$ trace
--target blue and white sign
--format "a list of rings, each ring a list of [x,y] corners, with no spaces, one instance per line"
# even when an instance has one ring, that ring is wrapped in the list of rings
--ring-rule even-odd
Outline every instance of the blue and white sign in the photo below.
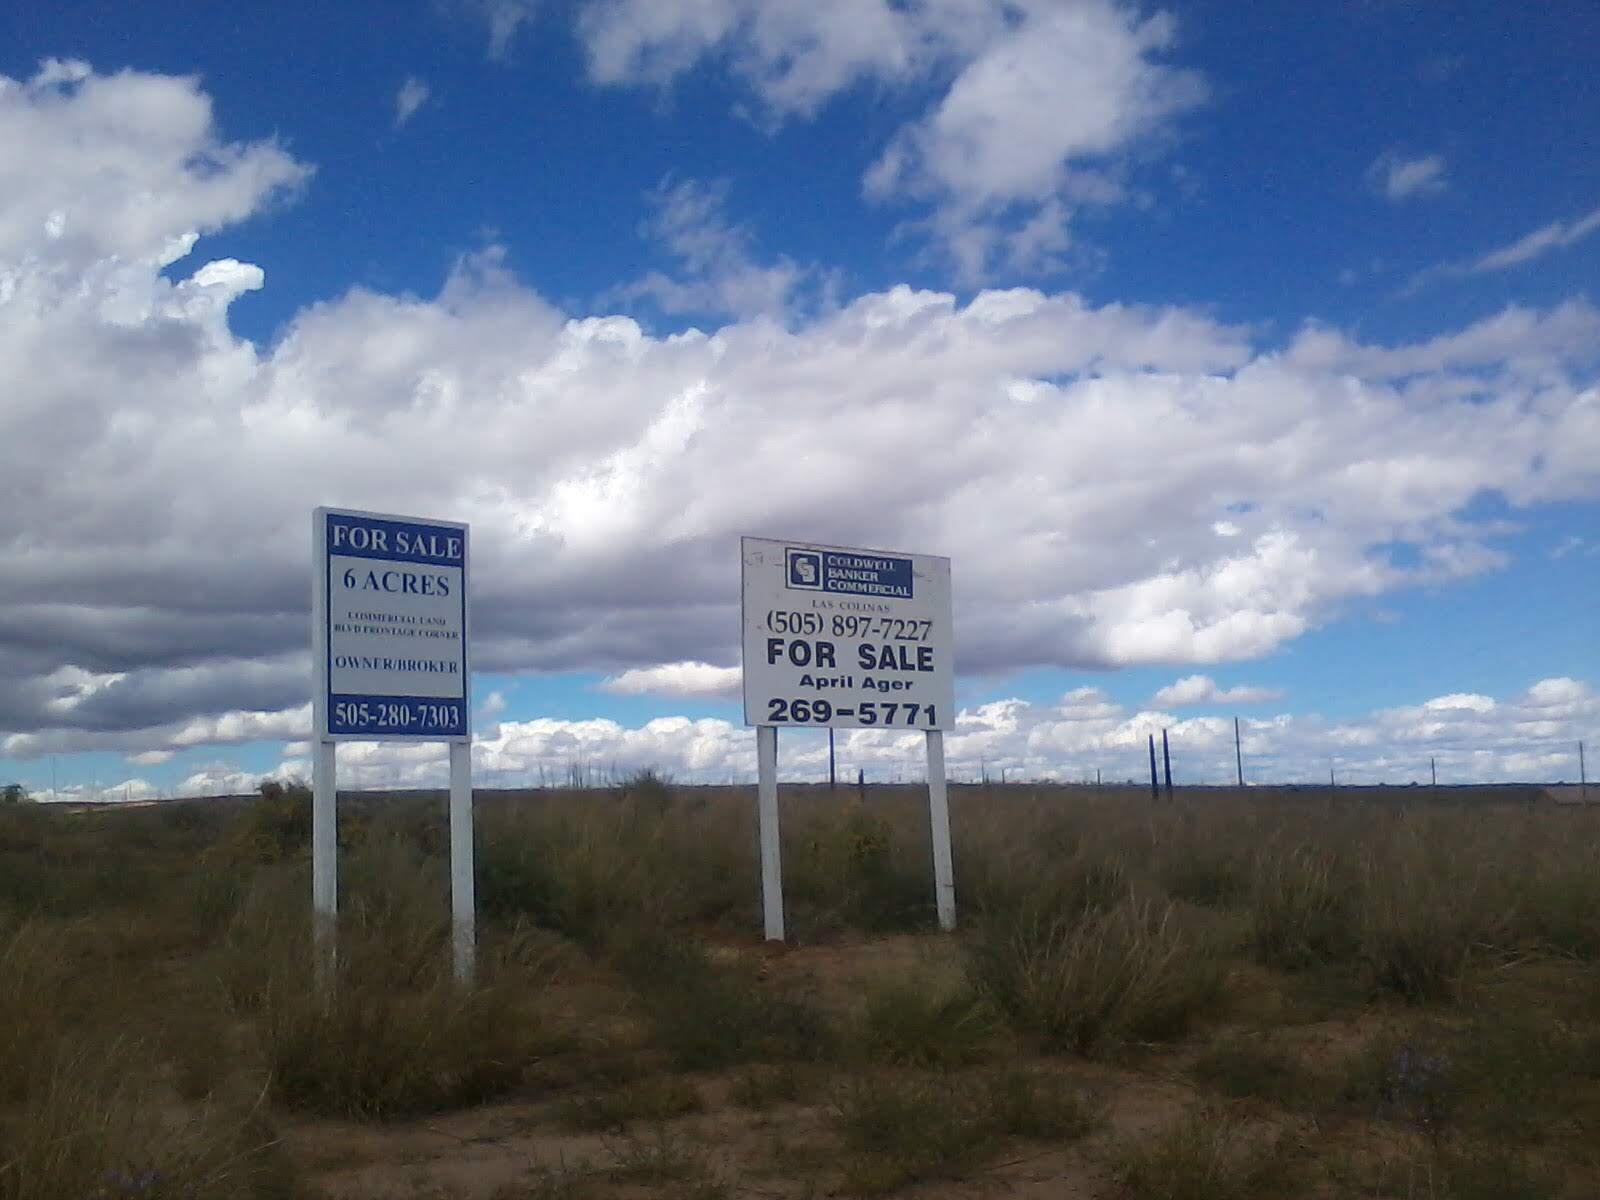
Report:
[[[749,538],[742,540],[743,664],[745,719],[749,725],[798,725],[938,731],[954,724],[953,626],[949,558]]]
[[[878,596],[908,600],[914,597],[914,572],[911,558],[856,551],[787,547],[785,551],[788,581],[787,586],[792,589],[851,595]]]
[[[319,507],[314,514],[313,648],[318,678],[314,701],[315,736],[324,739],[466,741],[471,737],[468,643],[468,527],[464,524]]]

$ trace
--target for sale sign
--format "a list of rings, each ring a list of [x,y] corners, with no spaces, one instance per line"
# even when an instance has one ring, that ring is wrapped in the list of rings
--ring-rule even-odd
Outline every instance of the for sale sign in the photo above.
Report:
[[[745,722],[754,725],[800,725],[931,730],[949,728],[954,722],[953,631],[949,558],[744,537],[742,541],[743,663]]]
[[[465,741],[470,737],[469,672],[467,641],[468,527],[464,524],[319,507],[314,513],[313,649],[318,677],[314,707],[316,737],[327,739],[379,739]]]

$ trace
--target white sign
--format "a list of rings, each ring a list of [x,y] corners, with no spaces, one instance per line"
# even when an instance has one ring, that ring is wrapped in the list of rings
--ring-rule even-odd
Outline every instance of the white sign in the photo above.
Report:
[[[955,720],[950,559],[746,537],[742,539],[743,669],[745,721],[750,725],[885,728],[928,731],[950,728]]]
[[[314,697],[315,737],[325,740],[363,739],[466,742],[470,740],[468,633],[468,527],[463,524],[318,507],[314,515],[313,653],[318,677]]]

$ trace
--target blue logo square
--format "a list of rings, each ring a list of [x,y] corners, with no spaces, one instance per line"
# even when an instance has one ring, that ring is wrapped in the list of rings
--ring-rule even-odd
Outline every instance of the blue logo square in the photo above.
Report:
[[[791,549],[786,550],[786,572],[787,586],[792,589],[813,590],[823,590],[822,556],[821,552]]]

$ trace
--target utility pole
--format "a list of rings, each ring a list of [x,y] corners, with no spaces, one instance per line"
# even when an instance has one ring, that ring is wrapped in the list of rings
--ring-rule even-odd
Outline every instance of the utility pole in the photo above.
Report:
[[[836,788],[835,729],[830,725],[828,730],[829,750],[829,779],[830,793]]]
[[[1239,718],[1235,717],[1234,722],[1236,750],[1236,758],[1237,780],[1238,786],[1242,789],[1244,785],[1242,769],[1242,756]]]
[[[1437,790],[1437,781],[1436,758],[1430,756],[1430,761],[1431,783],[1433,788]]]
[[[1162,746],[1166,797],[1169,802],[1173,800],[1173,787],[1167,729],[1163,729]]]
[[[1160,797],[1157,770],[1154,736],[1150,734],[1148,739],[1149,749],[1151,789],[1153,801],[1159,801]]]
[[[1584,753],[1584,743],[1580,739],[1579,746],[1580,786],[1580,802],[1587,804],[1587,792],[1586,769]]]

